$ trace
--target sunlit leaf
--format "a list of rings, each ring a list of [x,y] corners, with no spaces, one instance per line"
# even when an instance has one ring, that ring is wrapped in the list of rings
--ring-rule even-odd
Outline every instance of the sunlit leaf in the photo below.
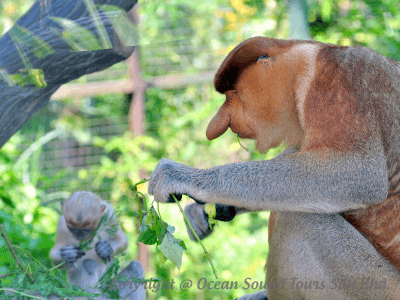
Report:
[[[100,44],[97,38],[91,31],[68,19],[57,17],[51,17],[51,19],[57,23],[66,30],[64,30],[61,35],[62,37],[74,51],[84,51],[99,50],[104,49]]]
[[[112,44],[109,38],[101,19],[100,18],[98,12],[94,3],[92,0],[83,0],[85,3],[86,7],[89,12],[97,31],[100,37],[100,39],[103,49],[110,49],[112,48]]]
[[[11,74],[10,77],[15,81],[17,85],[24,86],[35,85],[35,87],[40,88],[45,88],[47,85],[44,75],[43,70],[39,69],[22,69],[21,68],[20,73],[15,74]]]
[[[176,239],[173,235],[168,232],[167,232],[160,246],[159,245],[159,250],[170,260],[175,264],[179,271],[181,266],[183,253],[183,248],[180,243],[180,241]]]
[[[136,27],[130,20],[127,16],[125,11],[118,7],[110,5],[101,5],[101,11],[108,12],[107,16],[112,24],[114,29],[116,32],[119,38],[122,42],[124,46],[133,46],[138,45],[139,39],[139,35],[137,31]]]
[[[17,25],[16,25],[9,31],[10,35],[12,35],[13,39],[22,45],[28,45],[30,49],[32,49],[34,54],[39,58],[43,58],[48,55],[54,53],[54,51],[50,45],[41,39],[37,37],[31,32],[24,28]]]

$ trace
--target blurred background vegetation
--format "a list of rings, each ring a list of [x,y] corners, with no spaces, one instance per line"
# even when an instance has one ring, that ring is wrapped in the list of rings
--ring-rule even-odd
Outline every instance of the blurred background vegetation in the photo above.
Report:
[[[256,153],[252,142],[242,141],[249,151],[242,149],[231,131],[213,142],[206,141],[204,129],[225,98],[215,92],[211,81],[203,83],[187,85],[173,89],[148,88],[145,97],[145,135],[133,139],[129,130],[128,113],[132,95],[120,93],[73,97],[53,101],[38,113],[6,144],[0,150],[0,220],[15,245],[27,249],[46,266],[51,266],[48,254],[54,242],[61,201],[77,190],[91,190],[112,203],[118,212],[121,223],[131,242],[123,263],[137,258],[138,248],[136,242],[138,225],[137,206],[131,186],[140,180],[139,169],[149,176],[162,156],[200,169],[235,161],[270,159],[281,151],[283,146],[263,154]],[[161,75],[200,74],[216,70],[226,54],[238,43],[251,36],[260,35],[278,38],[289,38],[290,32],[289,9],[292,0],[211,0],[197,1],[175,0],[165,1],[145,0],[139,4],[139,21],[141,75],[146,81]],[[400,4],[398,0],[367,1],[351,0],[307,0],[306,4],[307,22],[313,40],[343,45],[363,45],[395,60],[400,59]],[[219,223],[213,235],[204,241],[221,279],[242,282],[249,277],[253,280],[264,281],[264,264],[268,252],[267,235],[267,222],[269,213],[241,215],[229,223]],[[199,245],[189,241],[182,217],[176,205],[161,205],[161,215],[168,223],[176,227],[176,237],[183,239],[188,247],[179,272],[170,261],[164,263],[154,248],[150,248],[149,269],[145,276],[175,280],[178,284],[186,278],[196,282],[202,277],[215,281],[210,267]],[[186,292],[164,289],[148,293],[148,299],[232,299],[250,292],[242,290],[200,290],[194,287]],[[3,35],[32,4],[32,0],[1,0],[0,5],[0,31]],[[83,77],[74,82],[81,84],[129,78],[127,63],[120,63],[105,71]],[[0,274],[11,272],[17,266],[0,238]]]

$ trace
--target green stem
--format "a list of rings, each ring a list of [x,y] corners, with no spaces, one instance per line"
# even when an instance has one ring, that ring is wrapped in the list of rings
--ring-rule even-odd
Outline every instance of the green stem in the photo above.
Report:
[[[64,265],[65,263],[66,262],[62,262],[58,264],[57,265],[52,267],[53,268],[48,269],[49,273],[50,272]]]
[[[143,193],[137,191],[136,193],[139,194],[143,197],[144,207],[146,210],[146,214],[150,213],[149,212],[149,210],[147,206],[147,202],[146,198]]]
[[[137,192],[135,194],[137,202],[138,202],[138,206],[140,219],[140,224],[142,224],[143,217],[141,205],[140,201],[141,202]]]
[[[143,193],[137,191],[137,186],[141,184],[145,183],[149,181],[150,180],[145,178],[135,184],[133,187],[133,189],[136,189],[135,193],[136,199],[138,203],[138,206],[140,218],[140,224],[142,224],[143,217],[141,204],[140,201],[139,195],[141,195],[143,199],[145,209],[148,215],[148,211],[146,199]]]
[[[193,234],[196,238],[198,242],[199,242],[205,253],[207,258],[209,261],[213,270],[215,276],[217,280],[218,278],[217,272],[206,249],[198,236],[192,226],[182,208],[179,202],[176,198],[175,195],[172,194],[172,196],[177,204],[181,212],[187,223]]]
[[[149,179],[144,178],[144,179],[140,181],[135,184],[134,184],[133,188],[135,188],[139,185],[145,183],[149,181]]]
[[[247,151],[249,151],[247,148],[242,145],[238,134],[237,137],[237,141],[241,147]]]
[[[3,291],[7,291],[12,292],[17,294],[21,294],[19,295],[35,299],[46,300],[45,298],[38,297],[31,295],[21,292],[19,292],[13,289],[7,288],[0,288],[0,292],[1,290]]]

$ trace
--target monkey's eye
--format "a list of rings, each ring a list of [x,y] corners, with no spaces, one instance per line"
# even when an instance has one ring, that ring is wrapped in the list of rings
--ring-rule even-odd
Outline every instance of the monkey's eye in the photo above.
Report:
[[[87,229],[83,229],[81,230],[87,234],[91,233],[93,230],[93,228],[85,228]]]
[[[270,56],[266,55],[262,55],[258,57],[257,60],[257,61],[261,59],[267,58]]]

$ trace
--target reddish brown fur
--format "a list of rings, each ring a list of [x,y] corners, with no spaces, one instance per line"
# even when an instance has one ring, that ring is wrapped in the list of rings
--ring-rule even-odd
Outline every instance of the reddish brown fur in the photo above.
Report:
[[[344,217],[371,241],[378,251],[382,254],[400,270],[400,164],[398,159],[400,142],[397,135],[400,104],[395,102],[400,98],[395,78],[399,76],[396,63],[368,49],[361,47],[343,47],[323,44],[314,42],[286,41],[258,37],[246,41],[236,47],[226,58],[217,74],[214,82],[217,91],[226,94],[226,101],[218,113],[224,116],[223,121],[212,121],[207,130],[207,138],[212,139],[218,137],[229,127],[242,137],[256,139],[258,149],[262,151],[277,145],[283,140],[288,144],[298,145],[303,152],[321,153],[321,160],[325,155],[338,157],[349,155],[362,155],[371,144],[382,144],[387,159],[389,187],[388,199],[380,204],[364,210],[344,213]],[[298,50],[299,45],[319,50],[314,53]],[[305,92],[299,82],[309,77],[309,86]],[[270,238],[273,230],[274,215],[271,212],[269,234]],[[269,60],[256,62],[257,58],[265,54],[269,55]],[[311,77],[310,69],[315,71]],[[304,99],[299,96],[303,91]]]
[[[330,46],[321,50],[317,57],[317,72],[309,90],[305,105],[304,115],[307,133],[303,150],[308,150],[317,149],[321,147],[342,152],[347,151],[357,152],[365,148],[369,140],[373,134],[369,129],[376,127],[375,124],[367,124],[370,119],[365,116],[373,113],[373,108],[365,109],[366,106],[365,99],[360,99],[352,86],[346,79],[346,70],[341,67],[338,61],[337,54],[344,50],[343,47],[336,47]]]
[[[271,241],[274,225],[276,214],[275,212],[270,212],[268,227],[268,239],[269,243]]]
[[[344,217],[356,228],[366,236],[370,240],[380,253],[395,265],[398,270],[400,270],[400,205],[399,196],[390,197],[384,202],[378,205],[370,207],[368,209],[350,213],[343,213]]]

